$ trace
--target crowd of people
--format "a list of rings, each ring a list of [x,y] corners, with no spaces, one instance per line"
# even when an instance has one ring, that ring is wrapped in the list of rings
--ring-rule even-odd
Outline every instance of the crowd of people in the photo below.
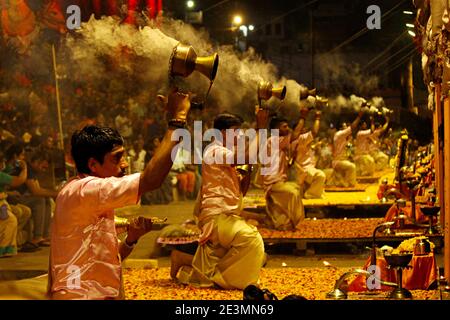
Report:
[[[25,102],[4,91],[1,104],[0,193],[0,257],[12,256],[18,251],[33,252],[44,246],[51,246],[49,273],[49,296],[55,299],[82,298],[123,298],[120,262],[129,255],[139,238],[152,228],[144,220],[129,229],[127,238],[120,243],[114,230],[114,210],[125,205],[167,203],[175,199],[197,199],[194,216],[201,233],[198,245],[185,250],[172,250],[171,277],[190,285],[242,289],[258,281],[260,271],[266,260],[263,241],[256,227],[248,220],[242,207],[242,200],[251,185],[264,189],[267,214],[261,222],[278,230],[293,230],[305,217],[302,199],[323,198],[326,185],[347,188],[356,186],[356,176],[370,176],[389,166],[396,152],[397,133],[389,128],[390,119],[387,115],[375,119],[371,113],[361,108],[352,123],[330,124],[321,119],[325,110],[301,108],[297,119],[287,119],[267,108],[256,106],[255,119],[245,119],[235,113],[189,111],[188,96],[176,92],[169,94],[168,99],[158,99],[156,93],[144,93],[129,99],[110,98],[112,105],[102,105],[97,96],[108,94],[88,86],[74,89],[75,95],[64,95],[64,106],[83,106],[72,109],[65,107],[62,116],[65,135],[61,136],[52,113],[53,90],[29,90]],[[250,160],[249,146],[260,142],[259,134],[247,144],[244,164],[229,163],[226,159],[237,159],[237,140],[231,142],[232,149],[228,149],[226,130],[244,130],[251,129],[278,129],[279,136],[271,136],[263,143],[270,159],[266,164],[253,165]],[[221,132],[222,142],[215,140],[200,150],[188,150],[170,138],[176,128],[191,129],[191,119],[203,119],[203,131],[213,127]],[[80,286],[74,289],[65,282],[68,263],[76,260],[82,274]],[[192,162],[195,152],[203,154],[201,165]],[[92,245],[80,251],[82,241],[89,241]],[[110,254],[97,255],[97,245]],[[409,149],[418,147],[413,140]],[[102,230],[101,238],[94,230]],[[382,125],[375,122],[384,118]],[[222,159],[218,164],[213,160]]]
[[[62,114],[64,133],[61,140],[55,115],[55,93],[53,87],[26,86],[18,92],[2,90],[1,97],[0,133],[1,141],[2,173],[14,177],[19,177],[19,161],[24,161],[28,166],[27,178],[21,186],[8,186],[8,178],[4,179],[2,197],[8,203],[10,220],[18,220],[7,229],[16,229],[17,236],[12,249],[4,242],[1,257],[13,254],[17,249],[26,252],[38,251],[40,246],[48,245],[50,217],[54,209],[54,200],[60,185],[76,174],[75,165],[71,155],[70,134],[88,125],[108,126],[117,129],[123,137],[127,150],[125,156],[129,164],[128,173],[142,172],[154,155],[167,128],[164,102],[156,98],[157,92],[144,92],[132,98],[123,98],[119,95],[109,97],[94,86],[77,87],[72,84],[73,94],[67,94],[62,97],[63,106],[78,106],[72,110],[64,107]],[[361,111],[350,126],[343,122],[339,128],[321,121],[321,111],[303,108],[293,131],[289,127],[291,121],[279,115],[272,115],[268,128],[279,130],[281,136],[279,154],[273,154],[274,159],[280,159],[279,171],[262,176],[259,169],[252,172],[253,187],[264,189],[267,205],[267,218],[263,222],[270,227],[282,230],[293,229],[304,217],[302,199],[323,198],[325,186],[351,187],[356,186],[356,176],[370,176],[388,166],[396,151],[397,132],[389,128],[389,119],[386,115],[384,125],[375,123],[373,116]],[[167,204],[175,200],[196,199],[202,185],[202,165],[193,164],[193,151],[179,148],[170,171],[160,187],[142,195],[141,205]],[[196,111],[195,118],[203,119],[203,130],[213,127],[213,113]],[[242,125],[244,130],[255,124],[254,120],[248,119]],[[106,106],[100,102],[109,99],[114,103]],[[307,118],[310,113],[314,113],[311,121]],[[193,150],[200,153],[204,150]]]
[[[57,113],[55,88],[38,81],[33,82],[24,75],[16,75],[11,83],[0,82],[0,161],[2,177],[0,197],[6,213],[2,215],[0,230],[0,257],[15,255],[17,251],[26,252],[38,251],[40,247],[49,245],[49,228],[51,215],[54,210],[56,196],[61,185],[78,173],[71,154],[71,138],[72,133],[88,125],[108,126],[116,129],[122,134],[127,150],[126,158],[129,162],[128,173],[141,172],[153,157],[167,129],[167,123],[163,120],[166,112],[162,102],[156,98],[157,92],[148,92],[129,98],[123,93],[107,94],[97,86],[77,86],[72,82],[64,83],[61,89],[65,94],[61,94],[63,135],[59,130]],[[184,164],[191,154],[180,149],[169,173],[160,188],[144,194],[141,199],[142,205],[159,204],[167,204],[175,200],[195,199],[201,184],[201,171],[197,165]],[[26,168],[26,180],[19,184],[15,179],[19,176],[22,162]],[[114,102],[111,106],[101,102],[108,100]],[[11,233],[10,240],[2,235]]]

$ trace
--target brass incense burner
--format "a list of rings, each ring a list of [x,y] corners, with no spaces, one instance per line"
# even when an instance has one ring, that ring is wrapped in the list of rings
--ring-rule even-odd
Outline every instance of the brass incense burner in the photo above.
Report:
[[[413,253],[402,253],[396,254],[385,252],[384,257],[388,265],[388,268],[395,269],[397,272],[397,287],[388,295],[389,299],[412,299],[412,295],[410,291],[402,287],[402,270],[408,268],[413,268],[409,264],[413,256]]]
[[[173,50],[169,63],[169,78],[172,86],[174,76],[187,77],[195,71],[196,71],[202,74],[210,80],[210,84],[204,99],[203,101],[191,101],[191,109],[203,110],[213,84],[215,77],[216,77],[219,64],[219,57],[217,53],[204,57],[198,57],[193,47],[181,44],[178,44]]]
[[[179,44],[175,47],[171,58],[170,65],[170,72],[172,76],[179,76],[186,77],[193,73],[194,71],[198,71],[212,81],[215,79],[217,73],[219,62],[219,57],[217,53],[215,53],[212,55],[204,57],[198,57],[193,47],[185,45]]]
[[[287,91],[286,86],[278,87],[279,88],[274,88],[272,83],[267,81],[260,81],[258,84],[258,88],[257,92],[258,96],[258,100],[268,100],[272,97],[275,97],[280,100],[284,100]]]

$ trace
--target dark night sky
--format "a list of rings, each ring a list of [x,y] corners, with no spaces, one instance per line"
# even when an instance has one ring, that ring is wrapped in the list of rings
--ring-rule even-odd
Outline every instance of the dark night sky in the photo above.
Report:
[[[401,13],[405,9],[413,10],[412,0],[280,0],[195,0],[195,10],[202,10],[204,17],[204,26],[215,40],[223,42],[229,37],[232,15],[239,14],[244,17],[244,24],[252,24],[259,28],[263,28],[266,23],[272,21],[278,17],[283,17],[285,22],[289,22],[289,28],[284,32],[286,41],[293,37],[300,32],[308,33],[310,27],[309,10],[313,9],[315,13],[314,22],[315,35],[318,45],[317,50],[329,50],[365,27],[367,17],[366,8],[374,4],[380,6],[382,15],[386,13],[397,4],[402,3],[387,19],[382,19],[382,29],[369,31],[342,49],[347,50],[376,50],[386,46],[404,30],[407,19],[413,20],[413,16],[407,16]],[[163,0],[165,13],[183,19],[186,11],[186,0]],[[64,8],[69,4],[81,2],[81,0],[58,0]],[[127,0],[118,0],[119,4]]]
[[[260,0],[196,0],[196,9],[204,11],[204,24],[214,37],[229,26],[234,14],[239,13],[244,17],[244,23],[259,26],[282,15],[286,20],[297,20],[299,29],[309,30],[309,11],[312,7],[321,16],[315,17],[318,37],[329,41],[327,34],[334,34],[332,41],[338,43],[365,27],[367,17],[370,16],[366,12],[367,7],[374,4],[380,5],[382,15],[400,2],[404,3],[386,19],[382,19],[382,29],[368,32],[363,36],[352,43],[352,45],[384,45],[394,38],[405,28],[403,19],[412,18],[402,14],[402,10],[413,9],[411,0],[339,0],[319,0],[308,6],[299,10],[295,9],[313,1],[309,0],[282,0],[278,1]],[[185,1],[173,0],[166,0],[165,5],[169,10],[174,9],[180,12],[185,10]],[[213,8],[210,7],[220,3],[221,4]]]

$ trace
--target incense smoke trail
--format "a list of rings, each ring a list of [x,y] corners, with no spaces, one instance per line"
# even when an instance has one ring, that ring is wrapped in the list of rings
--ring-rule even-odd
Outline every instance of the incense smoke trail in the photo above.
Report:
[[[193,46],[199,56],[206,56],[218,51],[220,60],[218,73],[207,106],[215,111],[230,110],[247,117],[253,113],[253,108],[257,101],[257,85],[260,80],[272,81],[275,86],[282,84],[287,85],[287,96],[283,104],[282,109],[288,108],[288,112],[296,112],[298,108],[298,93],[301,85],[294,81],[278,77],[277,69],[273,64],[264,61],[251,49],[242,54],[237,54],[231,46],[224,46],[214,47],[206,32],[196,30],[191,26],[180,21],[168,20],[161,26],[161,30],[148,27],[137,29],[131,26],[119,24],[119,21],[111,17],[107,17],[100,20],[92,19],[85,23],[75,36],[71,36],[66,40],[64,48],[65,66],[66,71],[77,77],[82,81],[110,83],[117,83],[117,80],[135,82],[134,91],[150,90],[156,92],[167,89],[168,79],[169,58],[174,47],[179,42]],[[192,91],[204,96],[210,82],[198,73],[194,73],[183,81],[183,89]],[[269,105],[279,105],[279,101],[270,101]],[[129,95],[138,94],[129,90]],[[119,74],[121,79],[116,79]]]

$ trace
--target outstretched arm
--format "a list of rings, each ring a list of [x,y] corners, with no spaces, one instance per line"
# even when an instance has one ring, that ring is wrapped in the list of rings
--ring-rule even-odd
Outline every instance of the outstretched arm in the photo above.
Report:
[[[321,111],[317,110],[315,114],[315,120],[312,129],[312,134],[314,138],[317,136],[320,128],[320,125]]]
[[[385,116],[385,123],[382,128],[380,134],[380,135],[384,134],[387,130],[389,126],[389,122],[390,120],[388,116]]]
[[[373,116],[370,116],[370,126],[371,132],[372,134],[375,130],[375,125]]]
[[[309,109],[307,108],[302,108],[300,111],[300,118],[295,128],[294,129],[293,133],[291,136],[291,142],[296,140],[298,138],[302,131],[305,125],[305,122],[309,112]]]
[[[352,132],[356,131],[356,130],[363,115],[363,111],[361,110],[360,110],[357,117],[356,118],[352,123],[351,126]]]
[[[159,147],[141,175],[139,187],[139,195],[156,189],[160,187],[172,167],[173,162],[171,158],[172,149],[178,144],[178,141],[171,141],[172,134],[178,124],[182,125],[186,123],[187,116],[190,106],[189,96],[178,92],[172,92],[168,98],[168,109],[169,119],[175,121],[173,122],[169,121],[169,128],[164,137]]]
[[[245,143],[245,154],[244,163],[249,165],[250,161],[250,150],[257,150],[259,143],[259,129],[267,129],[269,116],[269,110],[261,108],[258,106],[255,107],[256,121],[256,136],[253,140],[248,143]],[[234,154],[234,163],[237,164],[243,164],[238,162],[238,157],[239,155],[236,151]]]

